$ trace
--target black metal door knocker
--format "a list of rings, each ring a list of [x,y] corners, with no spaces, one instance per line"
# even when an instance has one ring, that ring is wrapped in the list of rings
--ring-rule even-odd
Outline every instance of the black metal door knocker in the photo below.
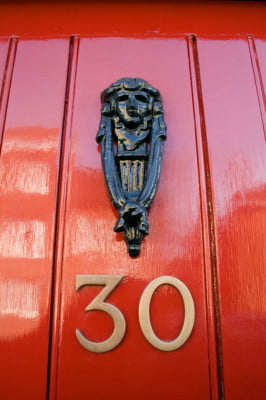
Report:
[[[101,146],[102,161],[107,185],[111,199],[115,207],[120,213],[114,229],[115,232],[124,232],[124,236],[127,243],[130,256],[135,257],[139,255],[141,242],[143,235],[147,235],[149,229],[147,210],[153,199],[159,182],[163,145],[166,135],[166,127],[163,117],[162,103],[160,93],[147,82],[139,78],[122,78],[111,85],[101,93],[102,108],[100,125],[96,140]]]

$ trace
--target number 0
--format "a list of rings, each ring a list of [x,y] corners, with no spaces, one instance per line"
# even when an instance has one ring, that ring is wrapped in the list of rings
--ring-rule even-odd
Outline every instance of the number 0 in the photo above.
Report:
[[[149,343],[159,350],[166,351],[173,351],[181,347],[188,339],[193,329],[195,318],[195,311],[193,298],[188,288],[183,282],[172,276],[162,276],[155,279],[147,285],[141,297],[139,305],[139,320],[142,332]],[[152,297],[156,289],[162,285],[170,285],[176,288],[179,292],[182,298],[184,305],[184,322],[180,333],[173,341],[164,341],[157,337],[152,327],[150,317],[150,305]]]

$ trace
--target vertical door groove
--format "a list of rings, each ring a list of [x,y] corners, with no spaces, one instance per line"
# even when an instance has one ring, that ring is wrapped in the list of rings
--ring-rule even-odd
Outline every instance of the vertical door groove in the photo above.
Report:
[[[8,104],[8,100],[11,86],[12,78],[13,71],[15,62],[18,39],[17,37],[11,37],[9,41],[9,45],[6,62],[4,73],[3,82],[0,97],[0,153],[1,155],[3,132],[4,132],[6,116]]]
[[[263,83],[260,67],[254,37],[253,35],[248,35],[248,39],[249,49],[251,60],[255,83],[258,99],[260,111],[263,127],[265,138],[266,141],[266,98]]]
[[[197,151],[200,195],[201,202],[202,230],[204,253],[206,296],[206,300],[208,312],[207,318],[209,341],[209,353],[210,361],[209,365],[210,385],[211,399],[224,399],[224,388],[222,350],[221,336],[220,317],[219,293],[217,274],[216,247],[213,209],[212,188],[206,128],[203,99],[201,85],[200,68],[197,47],[196,35],[189,35],[187,39],[190,69],[192,97],[195,126],[195,130]],[[212,369],[213,364],[217,366],[216,370]]]
[[[61,146],[59,160],[59,168],[57,190],[57,197],[55,223],[54,252],[53,270],[51,284],[52,289],[51,293],[50,320],[50,334],[48,360],[47,381],[47,399],[56,399],[57,360],[58,350],[57,341],[58,343],[58,321],[60,321],[60,308],[61,300],[60,291],[62,267],[62,257],[64,246],[64,235],[65,207],[67,195],[68,169],[71,139],[71,131],[75,88],[77,65],[78,58],[79,40],[78,36],[74,35],[70,37],[69,51],[68,68],[66,82],[65,101],[63,117],[61,140]]]

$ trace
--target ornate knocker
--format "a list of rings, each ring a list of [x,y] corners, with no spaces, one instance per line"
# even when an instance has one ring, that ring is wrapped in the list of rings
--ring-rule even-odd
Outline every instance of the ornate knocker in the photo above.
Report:
[[[102,92],[101,99],[102,103],[101,120],[96,140],[101,146],[102,159],[106,182],[111,199],[115,207],[120,212],[114,228],[114,232],[123,232],[127,243],[130,256],[135,257],[139,255],[141,242],[143,235],[147,235],[149,228],[147,210],[151,204],[157,189],[160,174],[163,144],[166,137],[166,127],[163,117],[163,111],[160,93],[147,82],[139,78],[124,78],[115,82]]]

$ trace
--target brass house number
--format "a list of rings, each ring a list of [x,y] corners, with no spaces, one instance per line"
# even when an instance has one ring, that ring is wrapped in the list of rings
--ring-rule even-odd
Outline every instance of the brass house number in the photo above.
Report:
[[[194,302],[190,291],[186,285],[180,280],[172,276],[161,276],[151,281],[144,290],[141,296],[139,304],[139,321],[141,330],[147,341],[154,347],[159,350],[168,352],[176,350],[182,346],[187,341],[191,334],[195,320],[195,311]],[[103,341],[97,342],[92,341],[85,337],[83,333],[78,329],[76,329],[76,337],[78,341],[86,350],[97,353],[104,353],[112,350],[120,344],[124,337],[126,332],[126,320],[121,310],[112,304],[104,301],[119,284],[124,277],[121,275],[76,275],[76,291],[80,290],[83,286],[105,286],[102,290],[85,309],[85,311],[102,311],[108,314],[112,319],[114,324],[114,328],[110,337]],[[184,306],[184,319],[182,328],[179,334],[174,340],[168,341],[161,340],[155,333],[151,324],[150,311],[150,305],[152,297],[155,292],[161,285],[171,285],[180,293]]]

